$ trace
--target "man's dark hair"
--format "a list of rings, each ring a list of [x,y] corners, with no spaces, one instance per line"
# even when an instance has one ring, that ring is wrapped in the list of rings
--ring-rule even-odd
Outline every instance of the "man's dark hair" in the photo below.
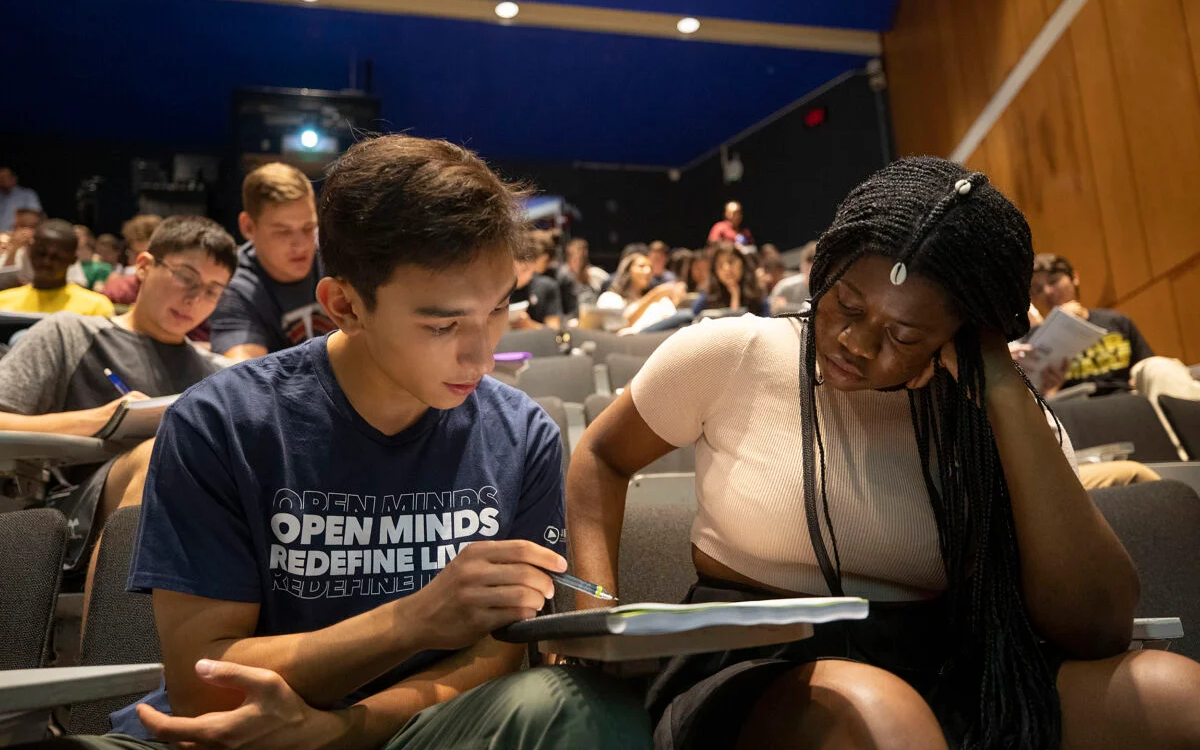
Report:
[[[169,255],[201,249],[216,263],[234,273],[237,267],[237,254],[235,241],[218,223],[209,218],[198,216],[173,216],[161,221],[150,237],[150,242],[147,251],[159,262]]]
[[[963,321],[954,341],[958,362],[957,380],[935,359],[935,376],[928,387],[908,392],[917,447],[939,537],[955,640],[947,644],[942,678],[967,722],[964,750],[992,748],[1059,748],[1061,741],[1061,715],[1054,674],[1043,655],[1023,602],[1020,566],[1009,492],[988,414],[979,405],[985,386],[980,332],[999,331],[1011,342],[1027,333],[1033,254],[1030,230],[1022,213],[983,176],[941,158],[919,157],[895,161],[850,192],[818,243],[810,280],[812,311],[854,262],[871,253],[896,261],[893,279],[909,273],[924,276],[945,290]],[[800,397],[813,400],[816,375],[814,324],[809,320],[805,363],[811,387]],[[815,410],[812,421],[824,476],[824,451]],[[831,549],[838,560],[836,536]],[[1044,409],[1042,398],[1029,386]]]
[[[69,246],[69,251],[74,252],[78,246],[78,238],[71,223],[60,219],[49,219],[39,225],[34,236],[34,242],[47,242],[59,245],[65,248]]]
[[[468,264],[485,251],[501,250],[521,260],[529,259],[521,203],[526,191],[498,177],[475,153],[442,140],[430,140],[402,135],[387,135],[356,143],[330,167],[319,203],[320,251],[326,273],[349,282],[373,309],[377,291],[400,265],[410,265],[440,271]]]

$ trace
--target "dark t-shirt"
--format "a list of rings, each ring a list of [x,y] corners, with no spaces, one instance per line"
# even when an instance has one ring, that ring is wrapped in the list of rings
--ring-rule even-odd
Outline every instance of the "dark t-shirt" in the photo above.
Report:
[[[135,591],[165,589],[213,599],[260,604],[256,637],[315,631],[419,590],[453,559],[466,542],[524,538],[564,552],[565,538],[560,436],[553,420],[525,394],[487,377],[462,405],[449,411],[428,410],[414,425],[391,437],[378,431],[356,412],[336,381],[323,337],[279,353],[236,365],[192,388],[167,411],[160,427],[145,488],[141,521],[128,586]],[[445,654],[425,651],[345,700],[351,703],[426,667]],[[137,731],[137,725],[122,723],[122,731]]]
[[[1132,365],[1155,354],[1130,318],[1119,312],[1107,309],[1089,309],[1089,322],[1101,327],[1109,332],[1100,342],[1072,360],[1063,388],[1093,381],[1097,387],[1096,396],[1130,389],[1129,382]]]
[[[514,291],[511,298],[512,302],[529,301],[528,313],[533,320],[543,324],[548,316],[563,316],[563,307],[558,283],[549,277],[536,273],[528,285]]]
[[[249,242],[239,249],[238,266],[210,319],[212,351],[223,353],[238,345],[249,344],[264,346],[272,353],[333,331],[335,326],[316,301],[316,286],[323,274],[319,258],[315,258],[309,276],[300,281],[284,285],[272,279],[257,259],[254,246]]]

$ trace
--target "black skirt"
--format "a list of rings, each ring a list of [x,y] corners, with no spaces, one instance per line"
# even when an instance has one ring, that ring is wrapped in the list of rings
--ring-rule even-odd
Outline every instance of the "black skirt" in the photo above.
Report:
[[[881,668],[905,680],[928,702],[940,722],[950,748],[959,747],[966,732],[969,707],[961,704],[972,692],[954,688],[947,677],[951,655],[952,625],[944,597],[927,602],[872,603],[868,619],[816,625],[813,637],[796,642],[746,649],[675,657],[667,661],[647,693],[647,707],[656,726],[655,750],[725,750],[734,747],[746,718],[764,692],[777,678],[801,665],[825,659],[845,659]],[[778,594],[703,576],[689,591],[684,603],[718,602],[781,598]],[[1046,654],[1055,673],[1062,661]]]

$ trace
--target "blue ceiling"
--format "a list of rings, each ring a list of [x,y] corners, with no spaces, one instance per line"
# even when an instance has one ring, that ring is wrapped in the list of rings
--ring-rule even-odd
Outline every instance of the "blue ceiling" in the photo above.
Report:
[[[630,163],[678,166],[865,60],[857,56],[715,44],[340,11],[305,5],[291,6],[212,0],[11,0],[5,3],[6,35],[9,94],[0,98],[0,128],[57,133],[86,138],[154,141],[219,147],[230,137],[230,91],[243,86],[346,88],[354,61],[373,60],[373,92],[382,98],[384,120],[378,130],[397,130],[464,143],[493,159]],[[877,30],[887,29],[897,0],[567,0],[573,4]]]

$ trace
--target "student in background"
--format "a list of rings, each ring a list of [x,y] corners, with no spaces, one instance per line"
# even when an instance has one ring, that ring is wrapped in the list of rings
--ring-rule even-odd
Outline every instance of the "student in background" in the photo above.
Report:
[[[755,244],[753,235],[748,228],[743,225],[744,214],[741,204],[735,201],[731,201],[724,206],[724,219],[714,224],[709,233],[708,238],[709,243],[719,242],[732,243],[739,246],[750,246]]]
[[[627,255],[621,260],[609,290],[600,295],[596,306],[602,310],[622,311],[625,330],[632,333],[640,332],[653,325],[667,320],[676,314],[678,305],[686,293],[686,286],[678,281],[651,288],[650,282],[653,275],[653,267],[647,255],[635,251]]]
[[[662,284],[675,282],[678,278],[668,267],[670,256],[669,246],[663,241],[657,240],[650,243],[649,247],[648,256],[651,263],[653,273],[650,284],[652,289]]]
[[[28,250],[33,240],[34,233],[43,220],[43,214],[38,210],[27,208],[18,208],[15,212],[14,227],[8,238],[3,254],[0,258],[0,267],[16,267],[20,269],[15,278],[10,276],[9,287],[29,282],[32,278],[32,269],[29,263]]]
[[[769,302],[772,314],[778,314],[784,312],[797,312],[801,310],[809,297],[808,277],[812,267],[816,251],[816,242],[812,241],[801,247],[799,255],[799,273],[781,279],[774,287],[770,289]]]
[[[510,322],[513,329],[524,330],[547,328],[561,330],[563,319],[563,307],[558,282],[546,275],[554,249],[554,240],[544,232],[530,232],[525,239],[533,254],[532,260],[515,260],[516,280],[517,285],[510,300],[515,303],[527,302],[529,306]]]
[[[1035,257],[1031,291],[1031,302],[1044,319],[1056,306],[1109,331],[1102,341],[1073,359],[1064,372],[1059,368],[1049,368],[1048,373],[1051,377],[1039,385],[1044,396],[1052,395],[1061,389],[1087,382],[1097,384],[1096,396],[1131,390],[1131,370],[1139,361],[1154,357],[1154,353],[1132,320],[1118,311],[1106,309],[1087,309],[1078,300],[1079,276],[1067,259],[1054,254],[1040,254]]]
[[[649,750],[650,740],[644,709],[597,671],[544,666],[518,672],[526,647],[492,640],[492,629],[533,616],[555,592],[547,571],[565,571],[560,436],[552,419],[527,396],[488,377],[514,285],[514,252],[522,250],[521,209],[516,194],[470,152],[442,141],[386,136],[354,144],[328,172],[321,199],[323,277],[317,294],[339,327],[332,334],[226,370],[192,388],[166,412],[156,440],[129,583],[135,590],[152,592],[165,669],[165,688],[114,716],[114,729],[139,736],[67,738],[93,749],[190,747],[491,748],[510,750]]]
[[[10,167],[3,165],[0,169],[0,231],[8,232],[16,228],[16,213],[20,210],[28,210],[41,214],[43,210],[38,194],[32,189],[20,186],[16,175]]]
[[[97,254],[104,258],[110,258],[114,268],[103,285],[102,292],[116,304],[131,304],[137,299],[140,283],[133,262],[125,266],[125,259],[136,259],[147,248],[154,232],[163,220],[160,216],[150,214],[134,216],[122,226],[122,234],[126,247],[125,253],[119,250],[116,238],[111,235],[105,235],[111,240],[102,244],[97,242]]]
[[[734,245],[722,242],[713,256],[713,271],[707,288],[693,306],[692,311],[698,317],[703,310],[737,310],[744,309],[755,315],[770,316],[765,294],[757,281],[752,261]]]
[[[600,283],[593,283],[592,267],[589,260],[589,248],[587,240],[576,237],[568,242],[565,252],[565,263],[558,268],[557,274],[564,315],[568,318],[578,318],[579,304],[595,304],[599,293]]]
[[[77,237],[71,224],[62,220],[52,219],[41,224],[35,233],[27,255],[32,279],[30,283],[0,292],[0,309],[21,312],[49,313],[67,311],[84,315],[111,316],[114,310],[111,302],[102,295],[67,281],[67,271],[76,260]]]
[[[280,163],[271,163],[256,169],[245,178],[242,189],[243,209],[239,216],[239,229],[248,242],[239,249],[239,267],[211,319],[211,342],[214,351],[236,361],[262,356],[323,335],[333,329],[332,323],[316,301],[316,286],[322,275],[319,260],[315,258],[317,222],[312,186],[307,177],[296,168]]]
[[[186,342],[183,335],[210,314],[236,266],[235,242],[218,224],[206,218],[177,216],[165,221],[149,246],[136,260],[136,272],[144,286],[139,300],[126,314],[110,319],[63,312],[49,316],[29,329],[0,361],[0,429],[91,436],[103,428],[123,400],[179,394],[228,363]],[[66,565],[69,570],[81,569],[87,546],[108,516],[119,506],[139,503],[152,440],[100,466],[71,467],[66,474],[79,485],[53,502],[70,520]],[[108,367],[132,393],[122,394],[103,372]]]

